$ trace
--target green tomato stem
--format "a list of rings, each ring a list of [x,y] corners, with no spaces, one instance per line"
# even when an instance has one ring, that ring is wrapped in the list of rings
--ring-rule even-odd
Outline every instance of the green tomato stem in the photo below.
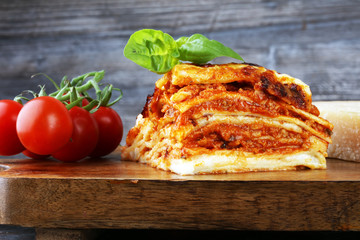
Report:
[[[36,75],[43,75],[49,79],[53,83],[57,90],[53,92],[48,95],[57,99],[65,104],[67,109],[71,110],[70,109],[75,106],[79,106],[90,112],[94,112],[98,110],[100,106],[111,106],[117,102],[122,98],[123,94],[121,90],[122,89],[114,88],[112,84],[108,84],[102,90],[99,85],[100,81],[104,78],[105,70],[95,72],[97,71],[87,73],[74,78],[70,82],[67,76],[63,77],[60,83],[60,88],[48,75],[41,73]],[[29,90],[23,92],[14,98],[14,100],[22,104],[22,100],[30,101],[30,99],[23,96],[26,93],[31,93],[34,98],[41,96],[47,96],[45,90],[45,86],[40,86],[41,90],[37,93],[33,91]],[[120,91],[120,94],[115,100],[110,102],[112,95],[113,90]],[[88,90],[93,88],[95,91],[96,99],[92,99],[89,94]],[[85,106],[82,106],[82,102],[83,98],[89,100],[89,104]],[[85,80],[90,77],[93,77],[88,80],[84,83]]]
[[[90,72],[79,76],[72,79],[71,81],[71,85],[74,86],[79,86],[77,85],[82,84],[83,81],[87,78],[91,76],[96,76],[94,75],[98,72],[95,71],[94,72]]]
[[[99,101],[97,100],[93,100],[87,105],[82,107],[84,108],[84,109],[90,112],[92,112],[92,111],[96,105],[95,112],[99,107]]]
[[[65,87],[66,83],[67,81],[68,83],[68,77],[65,75],[62,79],[60,83],[60,89],[57,90],[59,90],[64,87]]]
[[[66,108],[69,110],[75,106],[79,106],[80,103],[81,105],[82,100],[86,98],[85,97],[81,97],[77,99],[73,102],[70,102],[72,103],[66,105]]]
[[[21,96],[21,94],[17,96],[16,96],[13,100],[21,104],[23,104],[22,101],[22,100],[29,101],[30,101],[30,99],[23,96]]]
[[[31,76],[31,78],[32,78],[36,76],[41,75],[45,76],[48,80],[50,80],[57,90],[61,89],[60,88],[53,79],[46,74],[44,73],[38,73]]]
[[[96,95],[98,101],[101,101],[101,98],[102,92],[98,84],[95,80],[96,79],[91,79],[88,83],[94,88]]]
[[[112,85],[110,84],[106,86],[103,90],[103,91],[101,102],[102,107],[103,106],[107,106],[108,103],[110,99],[112,94],[111,95],[112,91]]]
[[[82,93],[88,90],[92,87],[92,83],[88,83],[93,80],[97,83],[101,81],[103,79],[105,71],[104,70],[97,72],[93,72],[87,73],[72,79],[70,83],[65,77],[64,77],[61,84],[62,88],[50,94],[49,96],[58,96],[60,91],[64,89],[65,87],[76,86],[76,90],[80,93]],[[67,100],[69,99],[69,95],[63,93],[68,92],[68,88],[67,91],[65,91],[60,95],[65,95],[61,98],[57,98],[62,101]],[[88,76],[93,76],[93,79],[90,80],[84,84],[80,86],[79,86]]]
[[[52,96],[61,101],[63,101],[68,100],[70,96],[68,95],[70,94],[69,91],[69,84],[70,84],[67,80],[65,83],[65,86],[58,91],[57,91],[49,95]],[[67,94],[68,96],[65,98],[64,98]]]
[[[40,89],[40,93],[39,91],[38,96],[47,96],[46,92],[45,91],[45,86],[43,85],[44,86],[39,85]]]
[[[108,108],[109,107],[113,105],[119,101],[123,96],[123,93],[121,89],[117,88],[113,88],[113,90],[120,91],[120,95],[113,101],[107,104]]]
[[[75,87],[71,87],[70,90],[70,103],[77,101],[78,97],[77,91],[76,91]]]

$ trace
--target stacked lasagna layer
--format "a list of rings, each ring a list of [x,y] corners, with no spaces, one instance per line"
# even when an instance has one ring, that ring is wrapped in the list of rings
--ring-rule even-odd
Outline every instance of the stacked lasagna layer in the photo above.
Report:
[[[333,127],[331,123],[319,117],[319,110],[312,104],[311,93],[309,87],[299,80],[253,64],[196,65],[188,64],[179,64],[157,81],[153,95],[148,97],[143,111],[138,117],[135,125],[129,132],[122,153],[122,159],[139,161],[161,169],[184,175],[195,174],[222,173],[259,171],[292,170],[307,168],[314,169],[326,169],[326,153]]]

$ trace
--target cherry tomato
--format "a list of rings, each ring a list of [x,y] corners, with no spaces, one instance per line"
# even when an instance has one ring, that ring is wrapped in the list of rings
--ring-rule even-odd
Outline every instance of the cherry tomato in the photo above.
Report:
[[[101,106],[97,111],[92,114],[97,122],[99,129],[99,139],[94,151],[89,155],[92,157],[99,157],[104,156],[110,153],[116,149],[119,145],[122,139],[123,133],[123,126],[122,121],[120,117],[114,109],[107,107]]]
[[[39,160],[44,159],[46,159],[51,156],[49,155],[42,155],[36,154],[26,149],[22,152],[25,156],[26,156],[30,158]]]
[[[71,137],[73,129],[73,124],[69,112],[61,101],[49,96],[42,96],[33,99],[26,103],[21,110],[18,116],[16,127],[19,138],[25,148],[34,153],[41,155],[48,155],[58,150],[66,144]]]
[[[82,102],[82,107],[83,107],[89,104],[90,103],[87,99],[83,99]]]
[[[69,113],[73,122],[73,133],[70,141],[66,145],[56,152],[52,154],[53,157],[61,161],[67,162],[71,162],[80,160],[88,156],[94,149],[98,141],[99,131],[97,124],[93,116],[86,110],[80,107],[76,106],[69,110]]]
[[[0,155],[8,156],[13,155],[20,153],[24,150],[24,146],[21,143],[18,137],[16,130],[16,123],[17,117],[19,113],[22,108],[21,104],[15,101],[11,100],[0,100]]]

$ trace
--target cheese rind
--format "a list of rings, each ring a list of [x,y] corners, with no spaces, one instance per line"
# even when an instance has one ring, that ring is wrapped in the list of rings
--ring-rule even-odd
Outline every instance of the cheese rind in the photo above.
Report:
[[[360,101],[323,101],[321,102],[314,102],[314,105],[318,107],[321,117],[326,119],[334,125],[333,133],[331,138],[333,143],[329,145],[328,150],[328,157],[351,161],[360,162]]]

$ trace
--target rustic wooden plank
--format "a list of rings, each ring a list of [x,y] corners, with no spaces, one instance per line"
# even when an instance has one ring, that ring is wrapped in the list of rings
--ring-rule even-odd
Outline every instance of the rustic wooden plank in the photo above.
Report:
[[[1,160],[0,183],[1,187],[0,202],[0,223],[43,228],[74,228],[85,229],[92,228],[153,229],[246,230],[268,230],[317,231],[360,230],[360,198],[360,185],[359,164],[335,160],[328,160],[328,170],[291,171],[189,176],[181,176],[152,168],[135,162],[120,161],[116,153],[107,159],[86,161],[81,163],[67,164],[55,161],[15,160]]]
[[[286,28],[247,30],[239,30],[228,32],[218,32],[209,34],[209,37],[223,42],[243,55],[246,61],[255,63],[301,78],[306,82],[310,83],[310,87],[314,88],[314,97],[319,92],[324,98],[335,99],[343,99],[350,93],[348,88],[344,92],[341,87],[344,82],[357,82],[358,76],[358,69],[349,67],[357,64],[359,60],[358,54],[360,24],[349,23],[347,31],[342,30],[343,24],[334,24],[325,26],[319,25],[305,30]],[[7,67],[0,72],[2,89],[0,93],[3,96],[12,96],[19,93],[21,89],[29,89],[36,90],[38,84],[46,82],[40,78],[30,79],[31,74],[44,72],[56,79],[61,79],[63,75],[75,76],[89,71],[106,69],[106,81],[113,83],[122,88],[132,88],[151,87],[160,76],[150,73],[123,57],[122,51],[127,39],[123,38],[104,39],[100,38],[79,40],[59,37],[61,38],[46,38],[30,40],[26,42],[1,41],[0,49],[4,56],[0,58],[0,64]],[[325,96],[317,87],[324,81],[328,83],[333,91]],[[231,61],[226,59],[215,59],[215,63]],[[346,71],[346,78],[338,74]],[[327,81],[329,75],[333,80]],[[333,75],[334,70],[338,73]],[[318,74],[320,68],[322,73]],[[355,99],[353,95],[350,99]]]
[[[63,180],[55,179],[44,181],[37,179],[26,180],[14,179],[9,182],[11,187],[19,189],[17,196],[8,196],[10,206],[13,212],[11,218],[6,220],[25,226],[32,226],[66,228],[112,228],[196,229],[200,230],[219,229],[260,230],[333,230],[359,230],[359,185],[355,183],[315,182],[262,182],[238,183],[222,181],[207,183],[195,181],[184,182],[146,181],[131,182],[114,180],[107,183],[96,180]],[[27,189],[32,189],[32,195],[24,193]]]
[[[292,23],[301,25],[307,22],[325,22],[359,18],[360,5],[355,1],[305,1],[301,0],[289,1],[274,0],[270,1],[238,1],[228,0],[219,2],[215,0],[205,1],[196,0],[180,1],[145,1],[141,0],[133,1],[101,1],[97,0],[89,1],[78,0],[74,1],[67,0],[59,2],[29,1],[9,1],[2,1],[0,12],[0,36],[35,36],[53,34],[59,35],[79,33],[84,34],[99,34],[99,29],[93,26],[101,26],[101,35],[127,35],[137,29],[150,27],[163,29],[171,33],[192,33],[197,31],[208,32],[242,28],[275,25]]]
[[[288,73],[301,79],[309,85],[313,94],[313,100],[344,100],[359,99],[358,91],[360,88],[359,74],[360,76],[360,42],[356,41],[343,41],[339,41],[326,44],[322,43],[318,43],[310,45],[283,44],[282,46],[276,46],[275,53],[275,68],[282,72]],[[348,77],[352,74],[354,77]],[[293,66],[300,66],[296,68]]]

